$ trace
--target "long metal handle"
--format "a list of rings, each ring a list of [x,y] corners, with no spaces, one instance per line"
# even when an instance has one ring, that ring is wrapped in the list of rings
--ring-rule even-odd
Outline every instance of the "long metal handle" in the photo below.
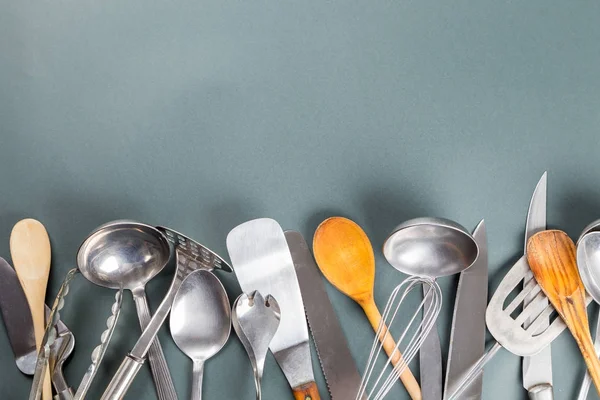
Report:
[[[58,393],[54,396],[54,400],[72,400],[74,395],[74,394],[71,388],[69,388],[65,390]]]
[[[529,397],[530,400],[554,400],[553,393],[553,389],[552,385],[548,384],[541,384],[535,386],[528,391]]]
[[[106,389],[101,398],[101,400],[119,400],[124,397],[131,384],[144,363],[144,361],[128,355],[124,360],[113,377],[109,385]]]
[[[472,366],[463,377],[458,384],[456,384],[451,393],[446,400],[459,400],[460,396],[469,385],[474,382],[483,370],[484,366],[489,362],[502,347],[499,343],[496,342],[493,347]]]
[[[204,361],[202,360],[193,360],[192,390],[191,395],[191,400],[201,400],[202,398],[203,371]]]
[[[586,400],[588,395],[592,380],[590,375],[586,369],[586,373],[584,378],[578,395],[577,400]],[[600,312],[599,312],[594,341],[594,346],[596,351],[596,355],[600,357]]]
[[[421,386],[422,396],[423,400],[442,400],[442,362],[440,338],[437,329],[437,324],[434,324],[433,327],[426,336],[419,351],[420,365]],[[422,287],[424,298],[424,305],[425,309],[431,309],[433,302],[432,296],[426,296],[428,289],[424,284]]]
[[[148,352],[148,359],[155,384],[159,400],[177,400],[177,396],[170,372],[161,346],[158,337],[155,337]],[[151,316],[144,287],[133,290],[133,294],[141,329],[145,330],[151,320]]]

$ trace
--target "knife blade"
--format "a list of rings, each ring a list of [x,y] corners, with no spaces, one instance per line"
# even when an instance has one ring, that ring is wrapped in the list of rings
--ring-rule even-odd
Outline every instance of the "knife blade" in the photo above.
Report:
[[[360,386],[361,378],[351,353],[346,339],[326,291],[324,283],[315,261],[305,240],[299,232],[293,231],[286,231],[285,236],[293,261],[300,287],[309,328],[313,338],[322,370],[324,374],[328,389],[332,400],[346,400],[355,398]]]
[[[7,333],[15,358],[16,364],[20,371],[28,375],[33,375],[35,370],[37,355],[35,348],[35,338],[33,328],[33,322],[27,299],[22,288],[15,271],[4,258],[0,258],[0,308]]]
[[[292,389],[296,400],[320,400],[313,374],[307,325],[301,293],[293,262],[283,230],[275,220],[264,218],[249,221],[235,227],[227,236],[227,246],[234,270],[242,290],[247,293],[257,290],[265,295],[269,294],[276,298],[281,310],[281,318],[279,327],[271,342],[269,347]]]
[[[522,374],[523,386],[528,392],[530,400],[553,399],[552,379],[551,346],[549,345],[539,353],[531,357],[524,357],[522,364]],[[533,234],[546,229],[547,178],[547,172],[544,173],[537,184],[531,200],[528,212],[525,233],[525,253],[527,246],[527,241]],[[538,302],[540,311],[544,309],[549,301],[545,298]],[[539,331],[545,330],[549,324],[549,320],[544,320],[540,326]],[[524,307],[533,300],[533,296],[524,299]],[[531,273],[525,278],[525,282],[534,277]],[[534,321],[528,320],[524,324],[525,328]]]
[[[486,330],[485,315],[487,305],[488,285],[488,256],[486,226],[483,219],[474,230],[473,236],[479,248],[479,254],[477,259],[471,267],[460,274],[457,290],[451,332],[449,353],[447,365],[444,393],[444,398],[455,392],[455,385],[459,383],[464,373],[478,360],[484,355]],[[481,400],[482,388],[482,374],[461,394],[461,399],[470,400]]]

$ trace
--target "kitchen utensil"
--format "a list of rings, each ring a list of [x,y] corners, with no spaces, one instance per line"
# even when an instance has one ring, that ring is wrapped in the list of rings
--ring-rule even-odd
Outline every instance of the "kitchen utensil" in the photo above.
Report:
[[[308,246],[300,233],[293,231],[285,231],[285,237],[292,256],[303,300],[309,328],[311,332],[330,395],[333,400],[341,400],[352,399],[359,389],[361,378],[341,327],[325,289],[323,280]]]
[[[600,281],[597,270],[598,266],[598,251],[600,251],[599,242],[598,229],[600,229],[600,220],[594,222],[586,227],[580,236],[577,245],[577,262],[580,275],[585,287],[586,291],[593,297],[596,302],[600,304]],[[586,400],[591,383],[591,376],[586,372],[585,376],[578,395],[577,400]],[[600,355],[600,315],[597,321],[594,342],[597,355]],[[586,234],[593,233],[590,235]]]
[[[554,318],[543,332],[538,334],[539,328],[554,312],[552,305],[547,305],[541,312],[536,303],[541,300],[543,301],[545,296],[535,279],[530,280],[523,286],[523,281],[531,270],[524,254],[511,268],[501,282],[490,300],[486,312],[486,326],[496,341],[492,347],[467,371],[455,385],[455,390],[448,394],[447,400],[462,400],[461,394],[478,376],[482,371],[485,364],[491,360],[503,346],[512,353],[519,356],[529,356],[537,354],[547,346],[567,327],[561,318]],[[518,307],[522,306],[524,299],[529,296],[535,298],[519,312]],[[523,329],[523,323],[528,319],[533,320],[527,329]],[[590,302],[592,298],[587,298],[586,303]]]
[[[66,297],[69,292],[70,284],[80,271],[76,268],[68,272],[54,301],[53,306],[47,316],[48,323],[45,330],[40,350],[37,356],[36,367],[32,387],[29,398],[31,400],[38,400],[42,393],[42,378],[49,369],[49,362],[54,362],[53,380],[58,387],[64,389],[55,396],[55,400],[78,400],[83,399],[102,361],[107,347],[114,331],[120,310],[122,298],[122,289],[120,289],[115,298],[115,302],[111,308],[111,316],[107,321],[107,329],[101,334],[101,345],[97,346],[92,353],[92,364],[82,379],[77,391],[74,396],[64,380],[61,366],[65,356],[55,351],[56,347],[61,345],[61,341],[69,337],[69,331],[60,320],[60,312],[64,306]],[[49,359],[56,356],[55,360]]]
[[[142,330],[146,329],[151,317],[145,290],[146,283],[159,273],[165,266],[169,260],[170,252],[169,243],[164,235],[154,227],[138,222],[127,220],[118,220],[102,225],[91,233],[80,246],[77,256],[77,262],[82,275],[92,282],[100,286],[115,289],[122,287],[131,291],[135,303],[139,321]],[[159,339],[155,336],[148,353],[148,357],[159,400],[176,400],[177,396],[169,370]]]
[[[14,267],[28,302],[33,322],[36,346],[38,352],[41,345],[45,327],[45,297],[50,268],[51,256],[51,251],[49,238],[45,228],[39,221],[32,219],[25,219],[15,223],[10,236],[10,250]],[[48,370],[43,381],[43,400],[50,400],[52,396],[51,382]]]
[[[354,399],[359,400],[365,396],[369,400],[380,400],[384,398],[419,350],[429,332],[433,327],[441,308],[442,294],[438,284],[430,277],[413,276],[408,278],[395,288],[390,297],[383,312],[382,320],[378,327],[358,393]],[[394,322],[397,315],[410,315],[403,303],[412,290],[424,286],[426,287],[424,298],[412,315],[401,334],[397,337],[395,346],[390,355],[382,357],[386,360],[380,373],[373,375],[376,366],[381,364],[378,360],[387,337],[391,337],[398,324]],[[386,374],[393,359],[397,360],[390,372]],[[400,357],[400,346],[404,347]],[[422,312],[422,319],[418,318]]]
[[[372,246],[367,236],[361,228],[351,220],[340,217],[332,217],[322,222],[316,230],[313,240],[313,251],[318,266],[323,274],[332,285],[359,304],[364,311],[373,329],[377,331],[381,321],[381,315],[374,300],[373,294],[375,274],[375,261]],[[403,368],[400,377],[410,396],[414,400],[420,400],[422,396],[418,383],[408,368]],[[393,353],[396,345],[390,335],[377,336],[384,339],[383,348],[389,357]],[[391,362],[396,366],[400,359],[399,353]]]
[[[170,328],[173,339],[176,344],[193,362],[193,374],[191,400],[198,400],[202,399],[202,386],[204,363],[221,350],[229,338],[231,325],[231,312],[226,291],[217,277],[210,271],[200,269],[192,272],[184,279],[174,299],[170,318]]]
[[[117,399],[122,399],[144,363],[144,359],[152,342],[170,311],[176,293],[185,278],[191,272],[198,269],[212,270],[216,268],[231,272],[229,265],[219,256],[204,246],[186,236],[171,229],[163,227],[157,227],[175,247],[176,259],[176,271],[170,287],[146,328],[129,354],[124,360],[103,394],[100,400]]]
[[[37,354],[33,325],[30,309],[24,292],[20,284],[15,271],[3,258],[0,258],[0,308],[9,340],[15,357],[16,364],[20,371],[28,375],[33,375],[35,369]]]
[[[85,374],[74,396],[74,400],[80,400],[84,399],[97,372],[100,364],[105,354],[115,329],[120,313],[122,302],[123,288],[120,288],[115,296],[115,301],[111,308],[111,314],[106,322],[107,329],[103,331],[100,337],[101,343],[93,350],[91,358],[92,362]]]
[[[261,400],[261,381],[266,357],[269,349],[269,345],[279,326],[280,320],[280,311],[279,306],[275,299],[269,295],[265,299],[257,290],[249,295],[244,293],[237,298],[232,309],[232,324],[236,333],[248,354],[253,370],[256,389],[256,396],[257,400]]]
[[[434,279],[440,277],[461,272],[469,268],[476,260],[478,253],[478,247],[476,242],[468,231],[456,222],[440,218],[417,218],[405,222],[396,227],[386,240],[383,246],[383,253],[387,260],[393,267],[406,274],[416,276],[427,276]],[[442,362],[440,341],[435,323],[434,327],[426,337],[420,352],[421,387],[424,400],[442,400]],[[425,297],[426,302],[433,299]]]
[[[523,358],[522,367],[522,379],[524,388],[528,391],[530,400],[553,400],[551,346],[549,345],[539,353],[533,356]],[[528,212],[525,233],[525,254],[527,250],[527,241],[533,234],[546,229],[546,213],[547,173],[545,172],[540,179],[532,196]],[[548,304],[548,300],[544,298],[537,303],[540,313]],[[539,332],[544,330],[548,327],[549,319],[541,321]],[[525,286],[529,280],[535,279],[530,272],[524,280]],[[533,298],[525,297],[524,306],[527,306]],[[532,321],[527,319],[524,324],[524,328],[527,328]]]
[[[25,295],[14,270],[4,259],[0,257],[0,309],[12,348],[15,355],[15,361],[20,371],[27,375],[33,375],[35,371],[37,355],[34,333],[33,323],[30,310]],[[52,373],[51,379],[57,393],[54,399],[67,400],[72,397],[72,393],[65,381],[62,370],[62,366],[74,349],[75,339],[72,333],[60,319],[56,325],[56,333],[57,337],[54,343],[50,348],[50,362]],[[45,314],[47,320],[51,310],[45,305]]]
[[[556,230],[538,232],[529,239],[527,247],[527,259],[537,282],[544,292],[573,335],[581,351],[597,391],[600,393],[600,361],[596,354],[589,329],[585,300],[586,292],[577,268],[575,243],[564,232]]]
[[[474,230],[473,237],[477,243],[479,250],[478,258],[471,267],[461,272],[457,288],[452,324],[444,390],[444,399],[454,390],[455,382],[459,381],[463,373],[485,353],[485,340],[486,334],[485,313],[487,304],[488,282],[488,257],[486,227],[483,219]],[[466,400],[480,400],[482,391],[482,379],[481,374],[461,396]]]
[[[77,268],[69,270],[61,286],[55,299],[50,313],[47,318],[48,322],[45,329],[40,348],[37,355],[36,366],[32,385],[29,397],[29,400],[38,400],[42,395],[46,375],[49,370],[48,366],[51,350],[57,338],[57,333],[56,326],[59,319],[60,321],[60,311],[64,306],[64,297],[68,294],[70,283],[79,272]]]
[[[317,386],[314,380],[308,337],[308,332],[302,298],[291,255],[282,229],[274,219],[262,218],[249,221],[235,227],[227,236],[227,248],[237,277],[243,292],[248,293],[257,290],[262,293],[269,294],[276,298],[281,311],[280,325],[269,346],[293,391],[296,400],[320,400]]]
[[[52,373],[52,383],[57,394],[54,397],[55,400],[71,400],[73,397],[73,391],[67,383],[63,373],[63,366],[65,362],[72,353],[75,345],[75,338],[73,334],[61,320],[58,320],[56,324],[57,337],[53,345],[50,350],[50,358],[49,362]],[[50,316],[50,309],[46,306],[46,315]]]

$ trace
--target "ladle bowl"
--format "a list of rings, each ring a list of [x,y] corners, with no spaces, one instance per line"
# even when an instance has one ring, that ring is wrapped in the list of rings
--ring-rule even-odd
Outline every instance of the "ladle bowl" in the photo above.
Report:
[[[82,274],[91,282],[107,288],[117,289],[121,286],[125,289],[131,290],[144,285],[164,268],[169,259],[170,253],[169,243],[164,235],[154,227],[138,222],[126,220],[120,220],[103,225],[90,234],[80,247],[77,256],[77,264]]]
[[[420,276],[427,276],[435,278],[460,273],[473,264],[477,257],[479,250],[476,242],[470,233],[461,225],[449,220],[441,218],[417,218],[405,222],[397,226],[384,243],[383,252],[389,263],[398,270],[409,275]]]

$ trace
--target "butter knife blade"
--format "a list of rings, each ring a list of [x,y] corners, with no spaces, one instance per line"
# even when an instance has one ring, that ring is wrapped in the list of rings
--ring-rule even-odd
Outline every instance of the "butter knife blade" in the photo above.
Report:
[[[310,331],[313,337],[318,356],[332,400],[347,400],[355,398],[361,382],[361,377],[349,349],[348,344],[326,291],[325,285],[309,248],[301,234],[294,231],[286,231],[285,236],[291,253],[299,283]]]
[[[478,360],[484,355],[486,330],[485,315],[487,305],[488,285],[488,261],[487,238],[484,220],[482,220],[475,229],[473,236],[479,246],[479,254],[477,259],[471,267],[460,274],[457,290],[451,331],[449,355],[447,365],[444,395],[445,398],[455,391],[454,385],[458,383],[465,372]],[[482,374],[461,394],[461,399],[468,400],[481,400],[482,388]]]

